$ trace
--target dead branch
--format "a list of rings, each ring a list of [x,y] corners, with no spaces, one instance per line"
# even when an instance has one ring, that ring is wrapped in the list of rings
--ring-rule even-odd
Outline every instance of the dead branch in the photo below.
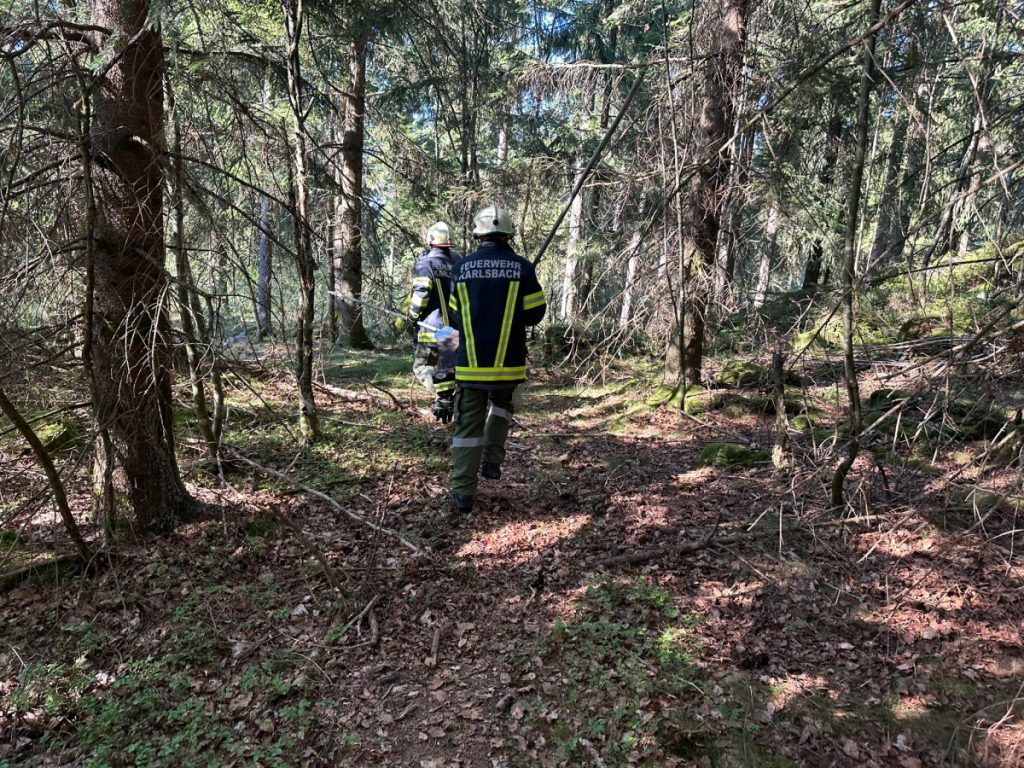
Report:
[[[663,556],[689,554],[703,549],[710,545],[718,530],[720,519],[718,519],[709,535],[699,542],[690,542],[640,550],[627,555],[616,556],[599,561],[597,566],[604,567],[622,565],[636,565]],[[731,544],[746,538],[740,534],[719,539],[713,543],[719,545]]]
[[[398,532],[370,521],[348,510],[330,496],[299,482],[276,470],[259,464],[232,450],[231,455],[261,472],[287,483],[296,488],[323,501],[352,520],[373,530],[387,535],[395,539],[416,555],[425,555],[424,551]]]
[[[59,474],[47,450],[35,432],[18,410],[8,398],[2,387],[0,387],[0,410],[15,426],[29,444],[38,464],[43,470],[49,483],[64,526],[76,550],[77,556],[87,563],[92,555],[81,534],[69,506],[64,486]]]
[[[366,387],[371,387],[387,395],[398,410],[407,411],[412,410],[410,407],[400,402],[395,396],[395,395],[385,388],[373,382],[368,382]]]
[[[41,561],[36,561],[4,573],[0,575],[0,592],[4,591],[8,586],[19,582],[31,575],[44,569],[67,564],[86,562],[78,553],[64,553],[66,554],[51,557]]]

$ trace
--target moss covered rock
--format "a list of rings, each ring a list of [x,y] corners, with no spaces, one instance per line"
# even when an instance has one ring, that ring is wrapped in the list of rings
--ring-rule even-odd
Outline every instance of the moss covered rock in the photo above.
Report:
[[[713,442],[704,446],[699,455],[697,461],[697,467],[747,467],[770,461],[772,456],[766,451],[752,449],[736,443],[720,442]]]
[[[897,337],[898,341],[907,341],[923,339],[935,334],[938,330],[944,332],[943,319],[937,316],[923,316],[908,319],[901,324]]]
[[[867,402],[868,409],[884,411],[887,410],[901,400],[911,397],[911,393],[902,390],[885,388],[880,388],[871,393]]]
[[[993,402],[981,400],[976,401],[968,398],[959,398],[948,403],[947,407],[950,415],[955,421],[957,434],[967,440],[992,439],[1007,425],[1007,413],[1002,409],[994,406]]]
[[[751,387],[765,387],[771,382],[771,373],[767,368],[752,361],[742,360],[731,360],[724,365],[716,378],[716,383],[721,386],[734,388]]]
[[[810,413],[803,413],[795,416],[790,422],[790,427],[795,430],[801,432],[807,432],[814,428],[818,422],[816,418]]]
[[[79,424],[71,418],[45,424],[36,428],[36,433],[48,453],[52,454],[67,450],[78,445],[82,438],[81,430]]]

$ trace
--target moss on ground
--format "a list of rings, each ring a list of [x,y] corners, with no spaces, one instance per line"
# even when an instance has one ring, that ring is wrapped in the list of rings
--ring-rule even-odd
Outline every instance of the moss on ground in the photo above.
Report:
[[[736,443],[720,442],[714,442],[706,444],[698,456],[696,467],[748,467],[770,461],[771,455],[767,451],[752,449]]]

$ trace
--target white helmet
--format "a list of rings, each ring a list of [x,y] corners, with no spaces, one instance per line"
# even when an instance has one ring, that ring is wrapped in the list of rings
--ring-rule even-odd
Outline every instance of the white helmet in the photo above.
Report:
[[[479,211],[474,217],[472,234],[477,237],[493,234],[504,234],[510,236],[515,235],[515,230],[511,215],[507,209],[500,207],[495,203]]]
[[[438,221],[429,228],[427,234],[427,244],[431,246],[446,247],[451,246],[450,237],[450,233],[448,225],[442,221]]]

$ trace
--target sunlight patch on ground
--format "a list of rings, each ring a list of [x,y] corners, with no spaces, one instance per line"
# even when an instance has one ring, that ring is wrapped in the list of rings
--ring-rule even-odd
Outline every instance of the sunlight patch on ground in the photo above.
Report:
[[[790,675],[786,678],[774,681],[772,685],[772,703],[775,712],[781,711],[802,697],[815,693],[829,690],[829,681],[821,676],[803,673]]]
[[[498,559],[516,562],[535,559],[539,552],[552,547],[575,536],[591,519],[590,514],[577,514],[555,519],[536,519],[511,522],[475,536],[473,540],[463,545],[455,554],[461,558],[481,558],[493,561]]]

